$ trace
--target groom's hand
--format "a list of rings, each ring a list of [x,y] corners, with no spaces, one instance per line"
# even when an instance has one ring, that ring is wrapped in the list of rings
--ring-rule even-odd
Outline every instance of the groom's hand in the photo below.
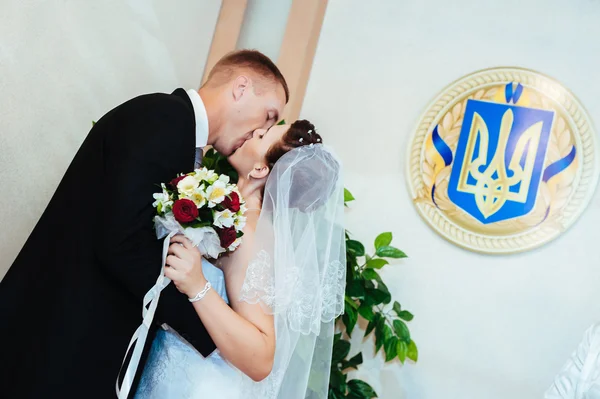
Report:
[[[165,276],[170,278],[179,291],[191,298],[204,289],[207,281],[202,270],[202,258],[200,253],[185,236],[179,235],[172,238],[168,253],[166,260]]]

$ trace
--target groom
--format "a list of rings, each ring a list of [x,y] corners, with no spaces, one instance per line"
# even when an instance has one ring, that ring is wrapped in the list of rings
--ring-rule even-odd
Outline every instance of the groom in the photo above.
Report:
[[[255,129],[269,127],[276,123],[289,96],[286,80],[270,59],[257,51],[244,50],[229,54],[218,62],[199,91],[178,89],[171,94],[153,94],[137,97],[111,110],[94,125],[65,174],[48,206],[17,258],[0,284],[0,398],[115,398],[115,381],[131,336],[141,321],[143,295],[154,285],[161,268],[162,242],[157,240],[153,228],[153,195],[159,183],[169,181],[178,173],[190,171],[200,162],[202,146],[211,145],[227,156],[243,145]],[[187,298],[171,284],[163,291],[154,320],[156,325],[166,323],[175,329],[205,356],[216,348]]]

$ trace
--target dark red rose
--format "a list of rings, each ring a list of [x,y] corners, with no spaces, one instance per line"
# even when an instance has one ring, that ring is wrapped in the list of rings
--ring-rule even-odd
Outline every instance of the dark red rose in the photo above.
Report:
[[[236,231],[234,227],[229,227],[231,228],[226,228],[222,229],[218,228],[216,229],[220,239],[220,243],[222,247],[226,249],[237,239],[237,235]]]
[[[176,220],[181,223],[188,223],[194,221],[198,216],[198,209],[193,201],[186,199],[178,199],[173,205],[172,211]]]
[[[171,188],[175,189],[177,188],[177,184],[186,177],[188,176],[184,175],[182,176],[177,177],[174,179],[170,181],[172,182],[168,183],[173,187]]]
[[[221,205],[225,208],[235,213],[236,211],[237,213],[240,209],[240,200],[239,195],[235,192],[231,192],[231,193],[228,198],[227,195],[222,202]]]

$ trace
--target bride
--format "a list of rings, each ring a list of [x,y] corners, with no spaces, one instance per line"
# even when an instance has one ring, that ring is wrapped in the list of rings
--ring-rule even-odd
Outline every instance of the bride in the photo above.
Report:
[[[154,340],[135,395],[136,399],[157,398],[221,398],[230,399],[253,398],[327,398],[335,318],[343,311],[345,276],[345,241],[343,223],[343,187],[340,164],[329,150],[323,146],[314,126],[307,121],[297,121],[290,125],[274,126],[268,130],[258,130],[229,160],[239,175],[238,188],[248,207],[243,242],[236,251],[211,265],[184,236],[172,237],[165,273],[182,293],[195,300],[192,304],[218,349],[206,359],[171,328],[164,324]]]

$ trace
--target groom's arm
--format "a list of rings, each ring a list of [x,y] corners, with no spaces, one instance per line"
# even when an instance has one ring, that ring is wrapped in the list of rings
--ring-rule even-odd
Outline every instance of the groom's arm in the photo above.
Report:
[[[171,180],[175,175],[193,168],[194,146],[194,122],[188,111],[179,99],[164,95],[155,95],[135,99],[119,107],[97,122],[93,129],[101,129],[104,136],[104,189],[105,201],[98,220],[98,254],[103,268],[133,295],[141,308],[143,296],[155,283],[161,269],[162,240],[157,240],[152,223],[154,213],[152,193],[160,192],[159,184]],[[171,284],[162,291],[154,321],[159,324],[166,323],[176,330],[198,349],[205,356],[216,348],[190,302]]]

